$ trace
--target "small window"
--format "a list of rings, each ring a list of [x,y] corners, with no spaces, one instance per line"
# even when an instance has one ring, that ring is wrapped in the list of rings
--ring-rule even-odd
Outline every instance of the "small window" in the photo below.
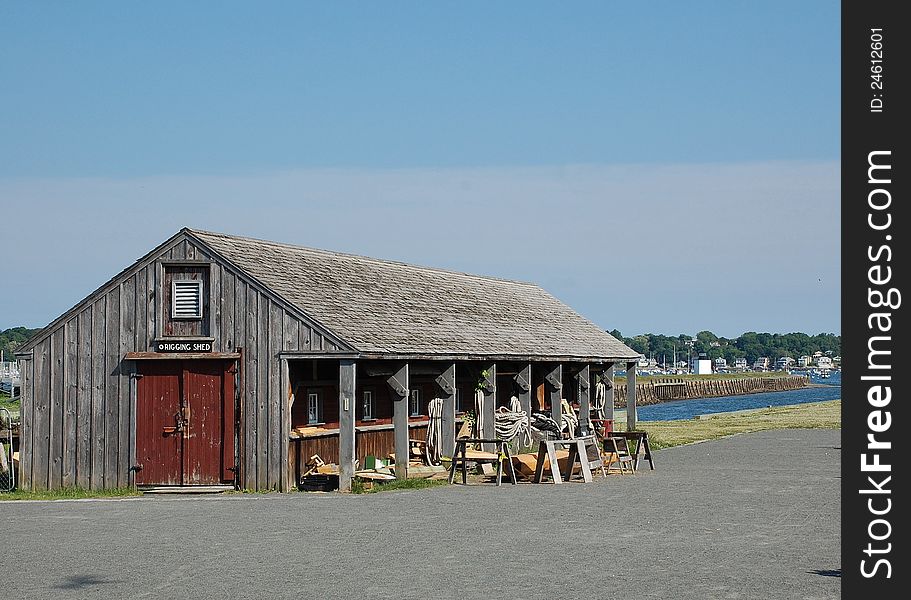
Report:
[[[319,393],[308,393],[308,424],[315,424],[320,422],[320,408]]]
[[[413,389],[410,393],[410,416],[421,416],[421,395],[419,389]]]
[[[203,305],[202,298],[203,282],[200,280],[174,280],[172,283],[172,305],[171,316],[175,319],[201,319]]]
[[[363,391],[362,416],[362,420],[374,420],[374,408],[372,391]]]

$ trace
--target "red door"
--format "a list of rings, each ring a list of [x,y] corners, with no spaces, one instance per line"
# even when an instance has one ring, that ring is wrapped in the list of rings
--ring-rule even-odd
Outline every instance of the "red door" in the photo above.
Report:
[[[234,480],[234,384],[233,363],[219,360],[156,360],[140,362],[140,377],[137,388],[137,427],[136,436],[137,458],[140,468],[136,475],[136,485],[208,485],[228,482]]]

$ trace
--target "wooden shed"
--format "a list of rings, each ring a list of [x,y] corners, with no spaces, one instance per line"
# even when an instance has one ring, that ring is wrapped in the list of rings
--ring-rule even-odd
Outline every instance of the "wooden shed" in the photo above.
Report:
[[[635,364],[638,354],[536,285],[202,231],[185,228],[120,273],[41,331],[17,354],[22,378],[21,488],[228,485],[250,490],[292,489],[301,460],[317,453],[339,464],[341,489],[348,489],[356,460],[393,453],[407,463],[408,439],[426,436],[428,399],[442,398],[442,449],[453,448],[458,415],[482,380],[487,413],[485,437],[493,437],[493,410],[516,395],[525,410],[548,410],[559,423],[562,397],[586,407],[598,377],[611,382],[615,363],[627,369],[628,427],[635,427]]]

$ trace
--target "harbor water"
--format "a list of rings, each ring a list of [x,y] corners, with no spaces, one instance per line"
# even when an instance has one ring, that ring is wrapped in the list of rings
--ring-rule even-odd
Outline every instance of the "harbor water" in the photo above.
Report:
[[[834,372],[827,378],[811,377],[812,386],[796,390],[776,392],[766,392],[753,394],[672,401],[637,408],[638,421],[680,420],[690,419],[699,415],[769,407],[790,405],[831,400],[841,399],[840,372]]]

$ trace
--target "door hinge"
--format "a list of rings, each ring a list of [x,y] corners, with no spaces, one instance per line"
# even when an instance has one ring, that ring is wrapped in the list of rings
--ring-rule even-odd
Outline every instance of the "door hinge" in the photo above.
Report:
[[[140,471],[144,468],[142,464],[136,464],[138,465],[133,465],[129,467],[129,471],[136,472],[136,471]]]

